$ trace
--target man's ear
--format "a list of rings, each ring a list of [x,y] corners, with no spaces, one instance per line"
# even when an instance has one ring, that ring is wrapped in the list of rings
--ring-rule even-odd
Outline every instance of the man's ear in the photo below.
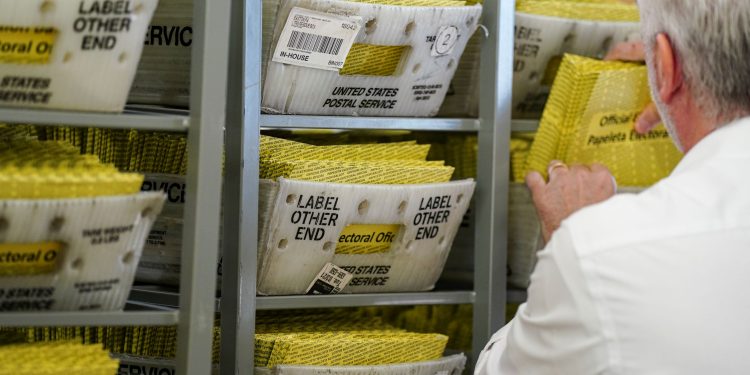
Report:
[[[655,60],[656,78],[660,97],[664,103],[670,103],[676,93],[681,87],[683,83],[683,78],[681,67],[670,39],[666,34],[661,33],[656,36],[655,51]]]

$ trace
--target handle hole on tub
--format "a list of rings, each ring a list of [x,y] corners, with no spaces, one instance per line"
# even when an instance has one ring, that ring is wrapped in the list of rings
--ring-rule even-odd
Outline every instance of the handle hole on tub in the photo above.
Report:
[[[129,251],[123,255],[122,262],[123,264],[127,265],[132,264],[135,258],[135,251],[133,250],[131,250]]]
[[[406,250],[411,251],[413,250],[415,246],[414,241],[411,240],[407,242],[405,246]]]
[[[415,23],[413,20],[406,25],[404,32],[406,36],[410,35],[413,31],[415,27]]]
[[[53,219],[50,223],[50,230],[53,231],[60,231],[63,226],[66,220],[62,217],[58,216]]]
[[[42,2],[40,6],[40,12],[45,13],[46,13],[50,12],[54,10],[55,6],[54,2],[50,0],[46,0]]]
[[[369,202],[368,200],[364,200],[358,204],[358,211],[359,215],[363,215],[366,214],[369,207]]]
[[[84,262],[82,258],[79,257],[79,258],[74,259],[71,263],[71,268],[75,270],[81,270],[83,267]]]
[[[365,23],[365,34],[369,35],[373,33],[375,30],[377,26],[377,20],[374,18],[372,18]]]
[[[296,195],[292,194],[288,194],[286,198],[286,203],[292,205],[297,199]]]
[[[403,214],[404,213],[407,206],[407,202],[405,201],[401,201],[398,207],[398,212],[399,214]]]
[[[150,215],[153,211],[154,210],[150,207],[146,207],[141,213],[141,217],[146,217]]]

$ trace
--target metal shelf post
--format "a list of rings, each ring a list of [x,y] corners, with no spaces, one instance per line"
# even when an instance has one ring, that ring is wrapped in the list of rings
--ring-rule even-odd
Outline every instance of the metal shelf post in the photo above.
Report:
[[[181,264],[181,286],[176,368],[177,374],[209,374],[211,370],[211,360],[214,318],[214,299],[218,251],[221,196],[223,137],[228,53],[228,24],[230,0],[195,0],[193,8],[193,26],[196,31],[193,35],[191,69],[191,95],[190,100],[191,118],[187,150],[189,156],[186,182],[188,186],[183,229],[183,248]]]
[[[473,336],[474,361],[492,334],[504,324],[506,296],[507,226],[508,192],[510,156],[508,151],[510,142],[513,57],[515,0],[495,0],[484,2],[483,23],[489,31],[489,37],[485,39],[482,48],[480,67],[480,123],[478,151],[477,189],[475,196],[476,215],[474,285],[476,296],[474,307]]]
[[[221,326],[221,363],[220,370],[222,375],[251,374],[253,370],[256,293],[258,204],[259,168],[259,139],[261,68],[262,0],[232,1],[230,74],[228,89],[226,142],[227,152],[224,218],[224,233],[222,273]]]

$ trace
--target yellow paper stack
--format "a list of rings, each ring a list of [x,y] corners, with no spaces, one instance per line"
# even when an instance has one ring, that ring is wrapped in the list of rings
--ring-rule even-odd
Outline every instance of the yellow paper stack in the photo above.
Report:
[[[21,342],[28,343],[45,343],[65,341],[70,342],[76,342],[88,345],[97,344],[114,353],[120,353],[138,357],[159,358],[174,358],[176,354],[177,326],[129,326],[125,327],[44,327],[22,328],[0,328],[1,337],[5,336],[20,338]],[[214,364],[218,362],[220,351],[220,331],[218,319],[214,325],[213,358]],[[18,342],[19,338],[12,341]]]
[[[128,171],[150,173],[185,174],[187,167],[187,140],[186,135],[166,132],[148,132],[142,131],[92,128],[50,127],[39,127],[37,136],[42,140],[65,141],[80,149],[80,153],[96,155],[105,163],[113,163],[120,171]]]
[[[80,155],[78,149],[64,142],[43,142],[32,140],[17,139],[0,141],[0,199],[44,199],[88,197],[133,194],[139,192],[143,179],[142,175],[119,172],[114,166],[102,163],[94,156]]]
[[[429,145],[418,145],[412,142],[406,143],[322,146],[317,146],[265,136],[261,136],[260,177],[266,179],[274,179],[281,177],[312,181],[358,184],[411,184],[445,182],[450,181],[454,167],[445,166],[442,161],[426,161]]]
[[[473,305],[423,305],[410,307],[366,307],[358,309],[357,316],[368,317],[379,317],[390,324],[414,332],[440,333],[450,337],[446,348],[468,352],[472,351],[472,329]]]
[[[301,314],[260,318],[256,326],[255,349],[255,365],[261,367],[271,367],[284,364],[328,366],[379,365],[425,361],[441,358],[449,337],[438,334],[426,334],[406,332],[385,324],[378,318],[358,318],[350,312],[341,311],[324,314]]]
[[[511,181],[518,183],[522,183],[525,181],[526,167],[528,156],[536,133],[515,133],[511,135],[510,146],[511,168]]]
[[[638,22],[640,18],[639,12],[637,7],[633,5],[624,3],[617,0],[519,0],[516,5],[516,10],[523,13],[580,20],[603,21]]]
[[[109,354],[98,345],[85,345],[73,343],[41,343],[37,344],[19,344],[0,346],[0,375],[67,375],[71,374],[82,375],[110,375],[115,374],[118,368],[118,361],[110,358]]]
[[[529,155],[527,170],[536,170],[546,175],[547,164],[555,158],[569,164],[579,163],[583,164],[602,163],[610,169],[621,186],[647,187],[668,175],[683,155],[676,149],[665,129],[660,127],[645,135],[636,134],[633,127],[635,119],[650,101],[646,67],[642,65],[617,62],[605,62],[566,54],[554,84],[537,134]]]

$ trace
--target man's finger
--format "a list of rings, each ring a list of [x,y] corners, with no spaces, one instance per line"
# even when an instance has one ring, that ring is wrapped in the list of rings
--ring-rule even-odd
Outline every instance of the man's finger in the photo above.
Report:
[[[566,164],[561,161],[557,160],[554,160],[549,163],[547,171],[549,176],[550,181],[558,175],[558,174],[567,172],[569,168]]]
[[[528,173],[526,177],[526,183],[532,194],[535,197],[540,195],[546,185],[546,182],[543,176],[539,172],[533,171]]]
[[[661,122],[661,118],[659,113],[655,104],[652,103],[648,105],[637,119],[635,125],[635,129],[637,133],[642,134],[647,133],[656,127]]]

